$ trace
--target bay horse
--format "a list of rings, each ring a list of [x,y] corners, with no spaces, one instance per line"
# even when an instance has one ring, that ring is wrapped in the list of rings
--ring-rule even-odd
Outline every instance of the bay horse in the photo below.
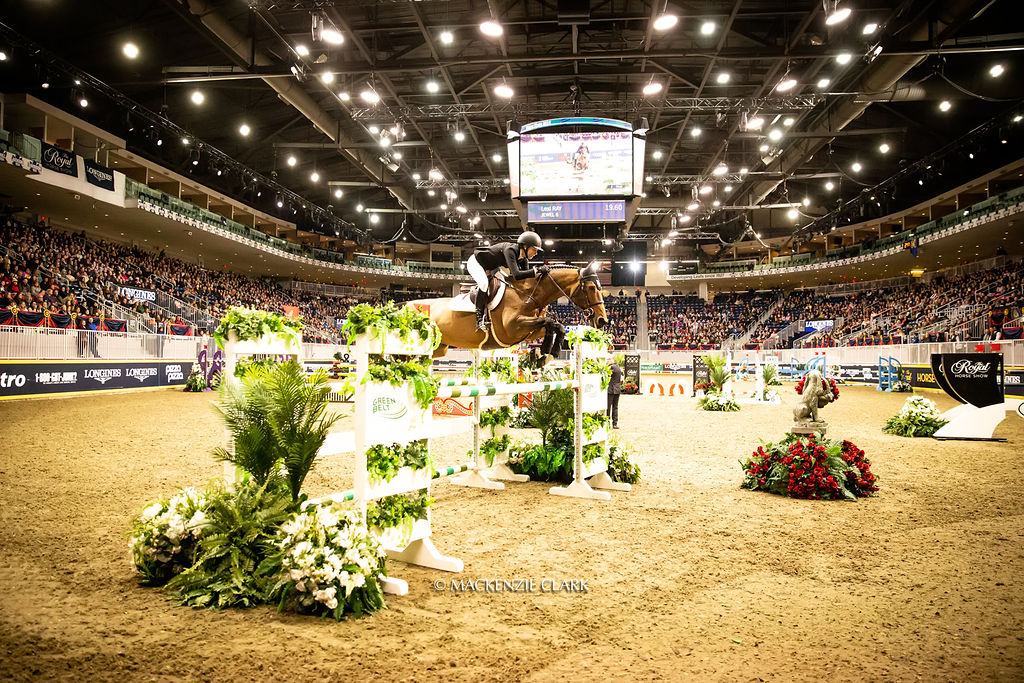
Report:
[[[541,351],[543,355],[556,355],[560,349],[565,333],[562,325],[546,315],[546,307],[561,297],[566,297],[578,309],[584,312],[592,327],[601,328],[608,322],[597,274],[597,264],[585,268],[555,267],[545,276],[516,281],[503,277],[503,270],[491,279],[493,289],[496,279],[504,283],[505,290],[500,301],[490,312],[491,326],[485,331],[477,331],[475,313],[466,295],[450,298],[424,299],[411,302],[415,307],[428,309],[431,320],[437,324],[441,332],[441,341],[433,357],[445,356],[449,347],[491,350],[508,347],[543,336]]]

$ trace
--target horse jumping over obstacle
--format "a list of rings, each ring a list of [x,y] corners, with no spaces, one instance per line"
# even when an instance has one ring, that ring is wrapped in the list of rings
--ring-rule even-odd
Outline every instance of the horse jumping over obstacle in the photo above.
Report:
[[[424,299],[410,302],[418,307],[428,309],[431,320],[437,324],[441,332],[441,342],[433,357],[445,356],[449,347],[489,350],[504,348],[543,336],[541,351],[543,355],[556,355],[561,347],[565,332],[563,326],[545,314],[546,307],[561,297],[566,297],[579,309],[584,311],[591,325],[599,329],[608,322],[597,274],[597,264],[584,268],[555,268],[546,276],[515,281],[492,277],[491,288],[503,287],[505,291],[493,293],[492,302],[500,297],[490,312],[491,326],[485,331],[476,330],[475,311],[469,293],[451,298]]]

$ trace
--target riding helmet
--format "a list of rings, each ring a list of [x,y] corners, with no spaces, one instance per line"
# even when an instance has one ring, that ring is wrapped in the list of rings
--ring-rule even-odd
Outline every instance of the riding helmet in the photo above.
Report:
[[[520,247],[535,247],[538,251],[543,252],[542,241],[539,235],[532,231],[525,231],[518,237],[517,242]]]

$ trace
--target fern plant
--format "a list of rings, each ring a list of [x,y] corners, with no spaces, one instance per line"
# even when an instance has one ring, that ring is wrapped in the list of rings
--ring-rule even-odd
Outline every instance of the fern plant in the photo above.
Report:
[[[221,386],[220,401],[217,407],[231,436],[233,449],[218,447],[212,452],[216,459],[229,462],[248,473],[258,486],[265,485],[271,478],[276,476],[279,468],[279,457],[270,422],[268,406],[272,403],[266,378],[268,370],[260,368],[250,373],[238,383],[228,383]]]
[[[269,481],[261,485],[250,480],[210,498],[204,533],[200,539],[196,560],[193,566],[171,579],[167,586],[179,604],[220,609],[230,607],[248,607],[264,603],[276,572],[266,561],[275,551],[277,534],[280,526],[295,509],[284,488]]]

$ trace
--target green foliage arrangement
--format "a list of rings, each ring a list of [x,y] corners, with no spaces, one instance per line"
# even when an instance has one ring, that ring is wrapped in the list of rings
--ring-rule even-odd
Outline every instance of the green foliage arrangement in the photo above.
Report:
[[[241,378],[251,371],[257,369],[270,370],[278,364],[277,359],[273,357],[255,358],[251,356],[245,356],[237,360],[234,373],[235,377]]]
[[[598,429],[609,426],[610,419],[604,412],[589,412],[583,414],[582,425],[582,429],[585,437],[589,439]]]
[[[949,422],[943,418],[934,401],[918,395],[914,395],[907,398],[900,412],[896,415],[889,418],[883,428],[884,432],[905,437],[929,437]]]
[[[183,391],[188,392],[201,392],[207,390],[207,384],[205,376],[198,364],[194,364],[193,368],[186,380]]]
[[[379,499],[368,505],[366,518],[368,527],[383,530],[394,527],[398,528],[403,535],[411,533],[414,522],[418,520],[426,519],[429,506],[434,502],[425,489],[415,492],[389,496]]]
[[[426,440],[419,440],[404,445],[396,443],[389,446],[383,445],[375,445],[368,448],[366,452],[367,463],[366,467],[369,481],[374,484],[383,481],[389,481],[396,476],[402,467],[409,467],[415,470],[431,469],[433,464],[432,459],[429,453]]]
[[[615,440],[608,444],[607,452],[608,474],[615,481],[624,483],[635,484],[641,480],[641,471],[639,465],[635,464],[633,451]]]
[[[783,385],[779,376],[777,366],[770,364],[765,364],[762,368],[762,380],[765,387],[774,386],[780,386]]]
[[[209,499],[217,490],[202,493],[187,487],[168,499],[162,499],[147,506],[132,519],[129,531],[132,559],[142,584],[151,586],[162,585],[193,564],[199,540],[207,521],[206,512],[209,506]]]
[[[389,383],[394,386],[412,385],[415,401],[424,410],[430,407],[437,394],[439,385],[439,379],[431,374],[430,369],[432,362],[430,358],[426,356],[417,358],[402,359],[396,358],[390,360],[383,356],[373,355],[370,359],[367,372],[362,381],[363,383],[372,382]]]
[[[268,334],[286,337],[291,345],[297,347],[301,345],[303,324],[298,320],[288,318],[282,315],[259,310],[242,307],[232,307],[227,312],[214,332],[214,338],[218,346],[223,349],[230,331],[234,331],[239,341],[257,340]]]
[[[703,356],[704,360],[708,367],[709,378],[717,393],[721,393],[726,383],[733,377],[733,373],[728,369],[726,356],[714,354],[708,354]]]
[[[535,392],[528,411],[528,421],[531,427],[541,430],[542,440],[544,445],[558,441],[565,441],[565,436],[559,437],[560,433],[568,435],[568,439],[571,443],[571,428],[574,417],[573,394],[571,389],[558,390],[541,392]]]
[[[490,432],[493,437],[496,426],[506,426],[510,424],[512,420],[512,410],[510,406],[504,406],[497,408],[493,408],[481,411],[479,421],[480,428],[486,427],[490,427]]]
[[[264,561],[275,552],[279,528],[292,512],[293,505],[285,488],[270,482],[259,485],[252,479],[236,484],[233,490],[220,492],[209,497],[204,530],[200,538],[195,563],[188,569],[172,578],[167,585],[178,604],[219,609],[230,607],[250,607],[265,602],[274,579],[275,566]]]
[[[509,449],[508,465],[515,473],[528,474],[532,480],[568,483],[572,481],[573,471],[573,459],[571,443],[568,448],[563,445],[552,445],[538,444],[518,441],[510,444]]]
[[[297,362],[292,360],[269,369],[257,368],[249,372],[239,383],[227,385],[222,389],[219,409],[234,441],[234,450],[216,448],[213,456],[245,470],[259,487],[279,477],[281,465],[286,469],[285,478],[293,499],[297,501],[304,480],[314,463],[317,454],[331,428],[341,416],[328,414],[327,398],[330,392],[326,374],[321,370],[309,377]]]
[[[486,360],[479,363],[477,369],[477,376],[484,380],[496,380],[503,383],[514,383],[518,381],[517,375],[510,358],[494,358],[496,359]],[[474,375],[473,369],[469,367],[463,376],[470,377]]]
[[[712,392],[698,400],[698,408],[707,411],[732,412],[740,411],[741,407],[733,398],[717,392]]]
[[[583,361],[583,374],[597,374],[601,375],[601,389],[606,390],[610,382],[612,371],[611,366],[593,359],[588,359]]]
[[[611,347],[613,340],[612,335],[593,328],[586,328],[581,335],[574,331],[568,332],[565,337],[567,345],[571,348],[575,348],[579,342],[590,342],[598,344],[605,348]]]
[[[441,335],[438,327],[428,316],[409,304],[398,308],[393,301],[388,301],[385,305],[376,307],[369,304],[359,304],[350,309],[340,330],[347,335],[347,341],[350,346],[357,336],[368,332],[372,339],[383,339],[392,331],[397,331],[400,338],[407,342],[427,342],[430,349],[436,348],[440,342]]]
[[[488,467],[493,466],[494,462],[496,456],[505,452],[509,447],[511,443],[511,438],[507,433],[499,437],[492,437],[483,441],[480,445],[480,454],[485,460]],[[472,451],[468,452],[471,456]]]

